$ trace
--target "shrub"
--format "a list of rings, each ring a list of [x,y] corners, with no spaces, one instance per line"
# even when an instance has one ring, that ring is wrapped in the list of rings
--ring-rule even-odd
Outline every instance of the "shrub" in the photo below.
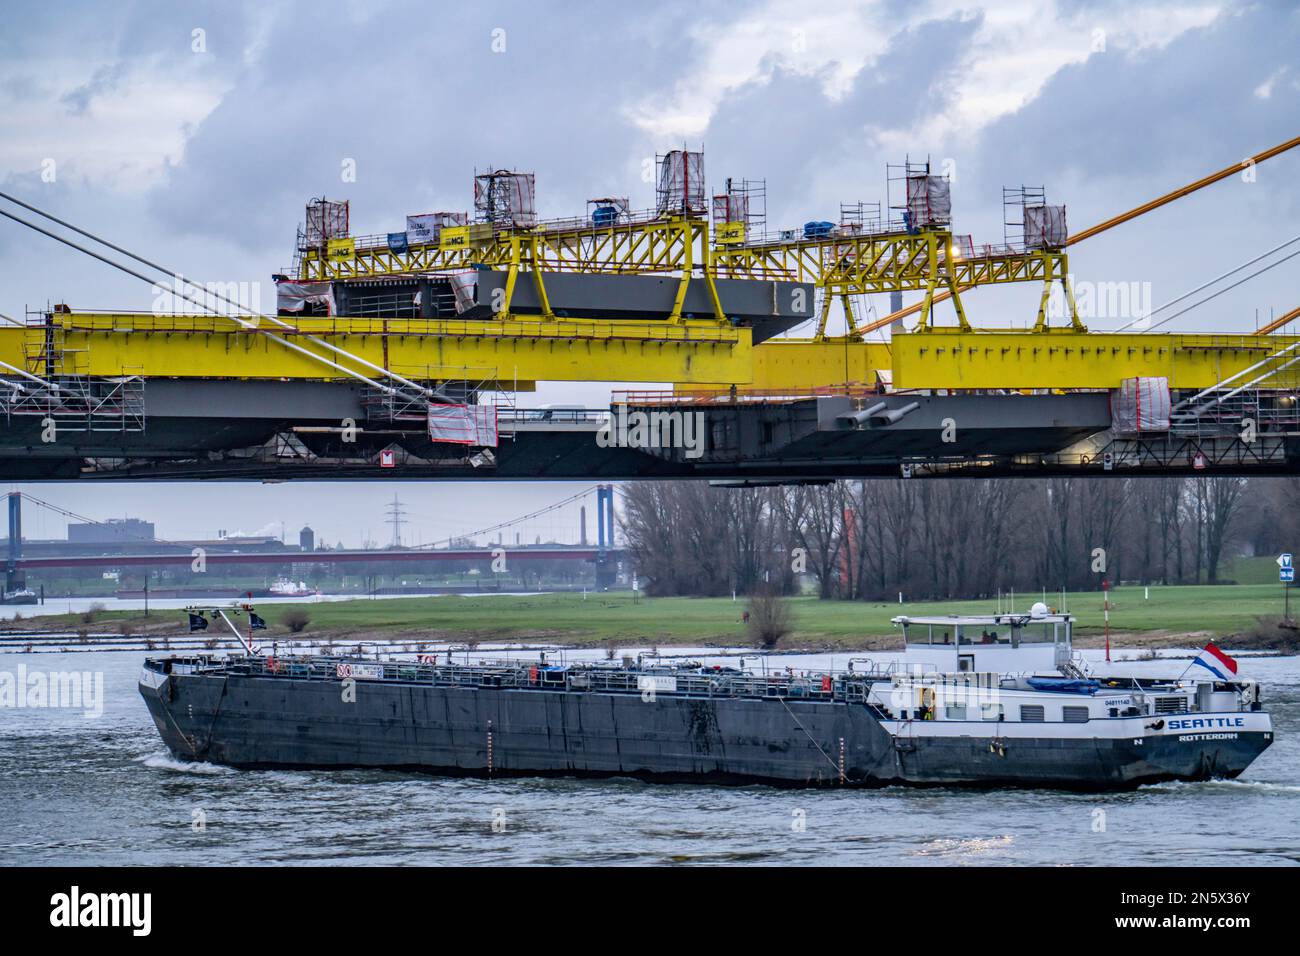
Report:
[[[81,614],[80,618],[82,622],[88,624],[92,623],[102,614],[107,610],[103,603],[96,602],[91,604],[87,610]]]
[[[281,622],[293,633],[302,633],[310,622],[310,618],[306,611],[296,609],[287,611],[282,617]]]
[[[773,650],[792,630],[793,621],[790,603],[772,588],[764,588],[749,597],[746,608],[748,617],[745,623],[747,634],[754,643],[767,650]]]

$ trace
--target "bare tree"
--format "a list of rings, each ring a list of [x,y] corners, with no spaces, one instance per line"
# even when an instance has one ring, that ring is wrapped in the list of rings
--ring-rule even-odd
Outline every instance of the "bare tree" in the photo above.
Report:
[[[746,628],[749,635],[754,642],[765,649],[775,649],[783,638],[791,632],[793,625],[793,617],[789,601],[778,594],[773,587],[761,587],[750,597],[746,606]]]

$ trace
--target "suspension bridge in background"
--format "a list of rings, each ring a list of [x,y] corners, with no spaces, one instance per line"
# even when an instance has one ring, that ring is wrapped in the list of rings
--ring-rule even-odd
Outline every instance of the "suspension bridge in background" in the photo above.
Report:
[[[8,597],[25,590],[28,571],[188,568],[200,559],[205,567],[292,567],[300,571],[311,566],[375,569],[399,566],[404,569],[454,564],[481,566],[570,562],[593,565],[598,588],[611,584],[626,553],[615,544],[616,515],[614,487],[602,483],[522,515],[431,544],[407,547],[308,550],[282,542],[246,541],[236,538],[211,541],[144,540],[124,534],[121,525],[89,518],[26,493],[8,493],[8,537],[6,542],[5,593]],[[61,516],[101,528],[121,540],[90,545],[67,542],[25,542],[22,530],[23,502]],[[579,506],[579,544],[525,543],[517,532],[511,543],[511,530],[575,505]],[[587,502],[594,499],[596,510],[595,538],[590,545],[586,540]],[[467,543],[485,536],[490,542],[482,547]]]

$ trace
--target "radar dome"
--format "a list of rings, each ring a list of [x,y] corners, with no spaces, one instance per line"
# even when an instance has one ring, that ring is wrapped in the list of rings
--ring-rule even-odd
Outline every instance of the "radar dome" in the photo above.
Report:
[[[1042,602],[1035,602],[1030,609],[1030,616],[1033,618],[1042,618],[1048,616],[1049,610],[1046,604]]]

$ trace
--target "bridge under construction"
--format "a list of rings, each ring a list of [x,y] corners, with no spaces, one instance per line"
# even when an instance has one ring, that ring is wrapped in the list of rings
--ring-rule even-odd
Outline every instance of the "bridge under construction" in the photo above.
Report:
[[[308,202],[289,265],[276,275],[275,314],[251,308],[232,290],[196,281],[6,192],[0,215],[151,285],[170,286],[177,309],[165,313],[87,312],[62,303],[0,329],[0,476],[6,480],[573,479],[695,478],[758,483],[880,476],[1198,473],[1300,473],[1300,337],[1282,332],[1300,313],[1292,308],[1251,335],[1167,333],[1145,315],[1116,332],[1089,331],[1079,316],[1068,257],[1072,246],[1299,146],[1299,136],[1077,233],[1040,186],[1005,189],[1003,241],[984,245],[954,230],[950,182],[924,162],[889,166],[884,203],[842,203],[837,219],[769,230],[764,182],[730,179],[710,195],[701,153],[678,149],[658,158],[654,206],[638,211],[626,197],[593,198],[584,214],[560,220],[538,219],[533,174],[496,168],[474,175],[473,211],[412,214],[399,232],[357,234],[349,203],[321,198]],[[1038,308],[1020,330],[972,326],[964,302],[980,286],[1016,283],[1041,289]],[[537,383],[590,381],[645,387],[614,393],[609,408],[529,407]],[[1221,282],[1240,283],[1295,256],[1299,236],[1166,304],[1174,307]],[[876,317],[863,302],[882,292],[892,296],[891,312]],[[832,310],[843,319],[844,332],[830,334]],[[904,293],[920,294],[917,304],[901,308]]]

